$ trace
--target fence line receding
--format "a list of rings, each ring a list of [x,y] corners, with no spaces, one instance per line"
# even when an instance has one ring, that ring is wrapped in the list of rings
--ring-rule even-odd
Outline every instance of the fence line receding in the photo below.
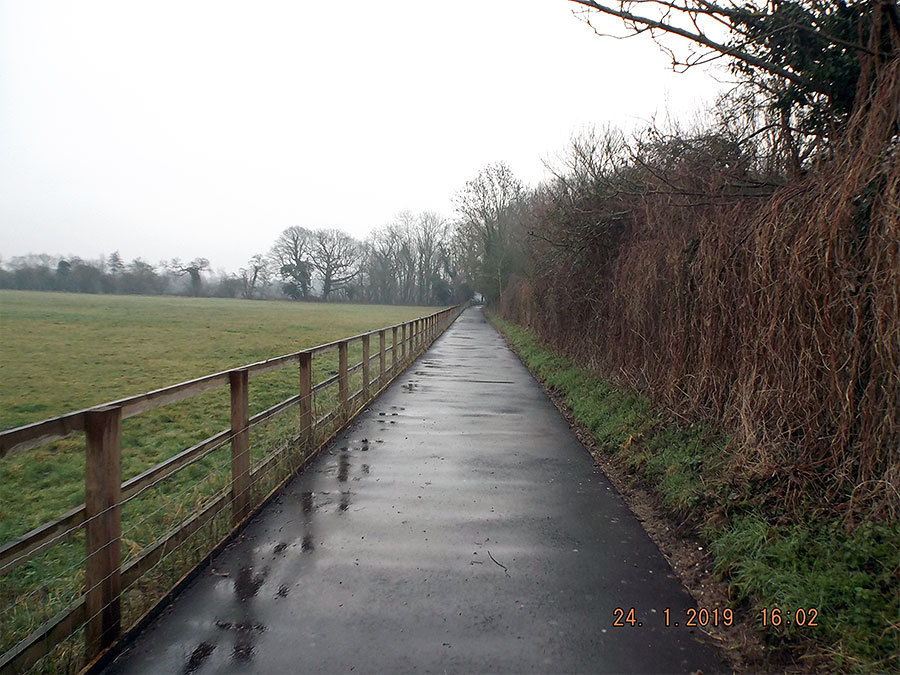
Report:
[[[96,659],[163,599],[172,587],[234,533],[268,498],[456,319],[463,307],[456,306],[413,320],[31,424],[0,432],[0,460],[83,432],[85,459],[83,504],[0,546],[0,578],[7,587],[0,613],[0,672],[22,672],[48,657],[54,670],[77,670]],[[196,443],[123,482],[121,466],[123,420],[227,386],[229,390],[230,426]],[[291,366],[297,368],[296,394],[250,416],[250,379]],[[314,384],[314,357],[323,358],[324,378]],[[197,475],[180,481],[176,478],[192,470]],[[50,561],[45,567],[35,566],[42,557]],[[336,370],[328,370],[336,353]],[[41,575],[40,569],[53,569],[54,573]]]

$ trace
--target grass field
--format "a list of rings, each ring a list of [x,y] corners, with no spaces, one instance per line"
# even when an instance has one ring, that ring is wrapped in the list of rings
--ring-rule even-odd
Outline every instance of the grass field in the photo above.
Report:
[[[435,308],[251,301],[224,299],[66,294],[0,290],[0,369],[5,374],[0,383],[0,429],[18,426],[74,410],[312,346],[431,313]]]
[[[9,428],[342,338],[434,312],[434,308],[276,302],[170,297],[105,296],[8,291],[0,292],[0,428]],[[84,501],[83,438],[81,434],[0,461],[0,543],[6,543]],[[74,536],[3,577],[0,595],[0,654],[81,591],[84,547],[82,535]],[[230,425],[227,386],[123,421],[122,472],[125,480]],[[228,484],[230,458],[227,445],[123,508],[123,555],[127,561],[209,496]],[[251,416],[298,392],[297,368],[288,367],[250,380]],[[285,414],[251,431],[252,459],[257,460],[290,435],[297,416]],[[336,353],[314,358],[313,382],[320,381],[336,370]],[[350,349],[350,364],[360,361],[360,346]],[[318,401],[321,409],[332,403],[325,392]],[[362,385],[359,372],[351,382],[351,392]],[[54,667],[66,671],[65,659],[57,656]]]

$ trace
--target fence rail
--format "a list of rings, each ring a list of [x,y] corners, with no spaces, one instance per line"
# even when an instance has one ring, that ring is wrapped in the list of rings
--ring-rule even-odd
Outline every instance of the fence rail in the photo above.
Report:
[[[24,426],[0,432],[0,459],[83,432],[85,440],[85,503],[0,546],[0,576],[5,575],[83,530],[85,543],[83,591],[76,598],[0,656],[0,672],[25,671],[84,627],[83,665],[97,659],[123,634],[122,595],[195,533],[221,515],[230,510],[230,520],[224,535],[207,548],[206,554],[241,527],[254,512],[323,445],[454,321],[463,308],[458,305],[420,318],[115,401]],[[230,392],[230,426],[123,482],[121,476],[122,420],[228,385]],[[122,556],[122,507],[215,452],[230,444],[230,477],[226,486],[211,495],[190,514],[125,563]],[[249,414],[249,379],[289,366],[298,367],[297,393],[254,415]],[[287,441],[255,463],[251,461],[251,430],[298,406],[300,416]],[[313,385],[313,356],[337,350],[338,371]],[[325,415],[315,418],[313,398],[337,384],[337,402]],[[363,350],[360,362],[349,365],[349,346],[358,343]],[[361,371],[362,387],[350,393],[351,378]],[[269,490],[264,481],[274,468],[281,468]]]

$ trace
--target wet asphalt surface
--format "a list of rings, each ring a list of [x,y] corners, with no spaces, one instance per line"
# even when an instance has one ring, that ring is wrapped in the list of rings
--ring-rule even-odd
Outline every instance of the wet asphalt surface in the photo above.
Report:
[[[727,668],[697,630],[684,627],[685,609],[695,606],[651,541],[536,382],[476,307],[468,311],[313,461],[109,667],[106,672],[141,673],[553,672],[718,672]],[[614,626],[616,608],[634,609],[636,625]],[[665,627],[664,608],[677,626]]]

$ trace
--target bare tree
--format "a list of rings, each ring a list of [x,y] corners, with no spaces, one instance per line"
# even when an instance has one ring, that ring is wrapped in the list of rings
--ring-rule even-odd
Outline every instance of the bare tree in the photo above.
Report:
[[[311,255],[315,238],[313,232],[302,227],[292,226],[282,232],[274,244],[269,254],[275,268],[283,283],[283,289],[287,295],[295,299],[308,299],[310,290],[312,266]]]
[[[416,294],[416,257],[414,235],[416,224],[416,216],[410,211],[403,211],[397,215],[391,229],[395,240],[395,272],[398,282],[398,301],[404,304],[411,304],[415,302]]]
[[[587,9],[575,13],[599,35],[603,35],[598,17],[604,15],[621,20],[624,29],[612,37],[628,37],[644,34],[651,36],[670,58],[674,69],[681,70],[724,58],[741,82],[754,88],[771,116],[767,121],[785,137],[785,146],[799,164],[801,150],[795,137],[826,140],[842,128],[861,96],[864,100],[878,67],[897,55],[900,44],[900,20],[896,0],[873,0],[851,3],[841,0],[749,0],[741,3],[734,0],[568,0]],[[667,37],[682,41],[683,48],[676,49]]]
[[[431,283],[436,273],[440,255],[446,236],[446,223],[437,213],[427,211],[420,214],[416,221],[414,233],[414,237],[417,259],[417,287],[419,304],[428,304],[432,301]]]
[[[170,267],[178,276],[188,275],[190,279],[191,294],[198,297],[202,291],[202,272],[210,270],[210,264],[208,259],[199,257],[183,265],[177,257],[171,261]]]
[[[415,213],[404,211],[397,215],[391,224],[374,230],[365,243],[366,254],[363,265],[369,298],[381,302],[410,304],[415,303],[426,304],[447,301],[452,276],[448,257],[450,252],[449,244],[450,228],[445,219],[435,212]]]
[[[396,254],[398,240],[396,233],[392,227],[388,226],[373,231],[366,243],[366,265],[368,272],[370,298],[383,303],[392,303],[397,301],[398,295],[398,280],[396,272],[397,261]]]
[[[317,272],[322,283],[322,297],[327,301],[333,292],[342,290],[348,284],[358,275],[359,271],[357,264],[360,257],[360,246],[358,242],[346,233],[336,229],[319,229],[314,232],[314,238],[310,258],[312,266]]]
[[[487,166],[456,195],[456,207],[462,218],[459,229],[468,240],[469,245],[477,247],[480,266],[478,282],[483,292],[490,297],[497,299],[508,281],[514,257],[513,231],[525,198],[524,187],[506,164],[501,162]]]
[[[455,224],[451,230],[443,259],[445,273],[451,281],[454,295],[458,301],[470,300],[481,268],[480,244],[478,244],[479,236],[473,227],[467,227],[464,220]]]
[[[249,260],[246,268],[241,268],[239,272],[239,277],[241,285],[241,293],[242,297],[249,299],[254,297],[257,291],[269,285],[269,264],[265,257],[261,254],[256,254]]]

